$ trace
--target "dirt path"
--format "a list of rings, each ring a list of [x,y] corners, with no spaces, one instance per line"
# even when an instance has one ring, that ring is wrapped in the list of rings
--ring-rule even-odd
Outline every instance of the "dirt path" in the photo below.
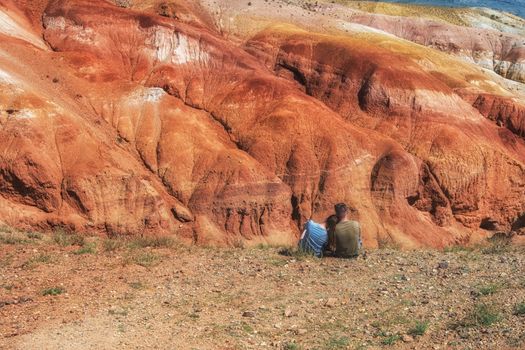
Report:
[[[144,247],[144,242],[117,242],[97,240],[77,245],[59,246],[48,236],[0,245],[0,349],[326,349],[488,349],[525,349],[525,316],[515,315],[517,306],[525,301],[525,252],[522,248],[494,247],[470,251],[460,250],[446,253],[433,251],[405,252],[383,250],[370,253],[366,259],[346,260],[307,258],[299,255],[283,256],[275,248],[218,250],[202,248],[170,248],[168,242],[149,242],[158,248]]]

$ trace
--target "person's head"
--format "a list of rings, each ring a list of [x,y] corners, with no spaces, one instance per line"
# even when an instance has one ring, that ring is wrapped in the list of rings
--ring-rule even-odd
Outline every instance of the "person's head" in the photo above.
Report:
[[[347,205],[344,203],[339,203],[335,205],[335,212],[337,217],[339,221],[346,219],[348,214],[349,209]]]
[[[331,215],[326,219],[325,224],[327,230],[330,231],[334,230],[338,222],[338,219],[336,215]]]

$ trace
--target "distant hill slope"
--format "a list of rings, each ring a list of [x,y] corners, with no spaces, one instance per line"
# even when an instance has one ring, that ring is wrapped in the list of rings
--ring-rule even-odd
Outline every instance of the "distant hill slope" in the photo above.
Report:
[[[522,36],[413,18],[369,14],[333,4],[299,5],[292,2],[238,1],[149,1],[59,0],[32,2],[0,1],[0,220],[11,226],[44,229],[61,228],[104,235],[177,235],[191,243],[223,245],[294,242],[307,219],[324,220],[337,202],[346,201],[353,209],[352,215],[362,223],[365,244],[372,248],[392,241],[404,247],[441,246],[469,242],[497,231],[520,233],[525,225],[525,108],[523,86],[468,61],[469,57],[483,65],[492,59],[491,69],[520,81],[521,48],[510,49]]]

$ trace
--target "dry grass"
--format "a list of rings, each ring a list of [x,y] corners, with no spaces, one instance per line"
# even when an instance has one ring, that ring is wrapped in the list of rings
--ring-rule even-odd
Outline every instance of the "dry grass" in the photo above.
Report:
[[[335,2],[346,6],[352,8],[371,13],[385,14],[386,15],[395,16],[425,18],[441,22],[454,24],[455,25],[468,26],[469,24],[463,20],[462,15],[466,13],[465,9],[455,8],[449,8],[410,4],[388,3],[348,0],[335,0]]]

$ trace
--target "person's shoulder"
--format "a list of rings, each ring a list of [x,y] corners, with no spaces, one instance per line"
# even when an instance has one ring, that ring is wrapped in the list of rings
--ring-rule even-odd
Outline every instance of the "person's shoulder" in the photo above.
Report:
[[[346,220],[348,221],[339,222],[336,226],[336,230],[341,230],[351,228],[361,227],[358,221],[352,220]]]
[[[344,226],[355,225],[353,224],[358,222],[351,220],[345,220],[347,221],[342,221],[337,224],[337,226],[343,227]]]
[[[313,228],[322,228],[320,224],[316,222],[311,219],[306,222],[306,227]]]

